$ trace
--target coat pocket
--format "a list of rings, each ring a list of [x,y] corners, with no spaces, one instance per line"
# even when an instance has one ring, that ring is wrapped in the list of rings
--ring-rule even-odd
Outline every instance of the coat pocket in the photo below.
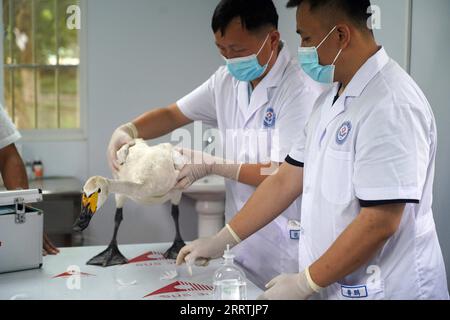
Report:
[[[353,191],[352,177],[353,173],[353,159],[352,152],[343,151],[339,151],[332,148],[328,147],[324,157],[323,168],[323,175],[321,181],[321,189],[323,197],[332,204],[344,205],[352,201]]]

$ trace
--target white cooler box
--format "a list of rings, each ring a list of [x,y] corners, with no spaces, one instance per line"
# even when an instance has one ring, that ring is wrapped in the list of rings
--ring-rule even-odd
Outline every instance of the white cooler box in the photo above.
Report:
[[[3,273],[35,269],[42,267],[43,225],[43,211],[28,206],[28,204],[35,203],[42,201],[42,190],[20,190],[22,191],[0,192],[0,273]]]

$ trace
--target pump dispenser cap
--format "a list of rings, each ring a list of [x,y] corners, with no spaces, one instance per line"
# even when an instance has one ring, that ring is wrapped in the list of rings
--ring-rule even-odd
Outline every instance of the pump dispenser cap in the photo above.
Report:
[[[231,252],[229,243],[227,246],[226,252],[225,250],[223,257],[225,259],[234,259],[235,257],[235,255]]]

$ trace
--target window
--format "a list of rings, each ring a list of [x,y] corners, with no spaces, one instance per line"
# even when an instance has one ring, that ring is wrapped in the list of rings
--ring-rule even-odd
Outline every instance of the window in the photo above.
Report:
[[[80,129],[79,66],[80,62],[79,37],[79,30],[67,26],[68,15],[67,10],[71,5],[79,5],[79,1],[75,0],[3,0],[3,15],[4,37],[3,49],[4,53],[4,95],[5,107],[19,130],[41,130]]]

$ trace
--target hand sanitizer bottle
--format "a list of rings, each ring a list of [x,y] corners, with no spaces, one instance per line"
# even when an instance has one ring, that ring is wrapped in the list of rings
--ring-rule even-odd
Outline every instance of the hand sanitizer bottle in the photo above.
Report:
[[[223,257],[225,260],[224,265],[215,272],[213,281],[214,287],[214,300],[247,300],[247,294],[246,279],[245,274],[239,267],[234,264],[234,256],[230,250],[230,246],[228,245]]]

